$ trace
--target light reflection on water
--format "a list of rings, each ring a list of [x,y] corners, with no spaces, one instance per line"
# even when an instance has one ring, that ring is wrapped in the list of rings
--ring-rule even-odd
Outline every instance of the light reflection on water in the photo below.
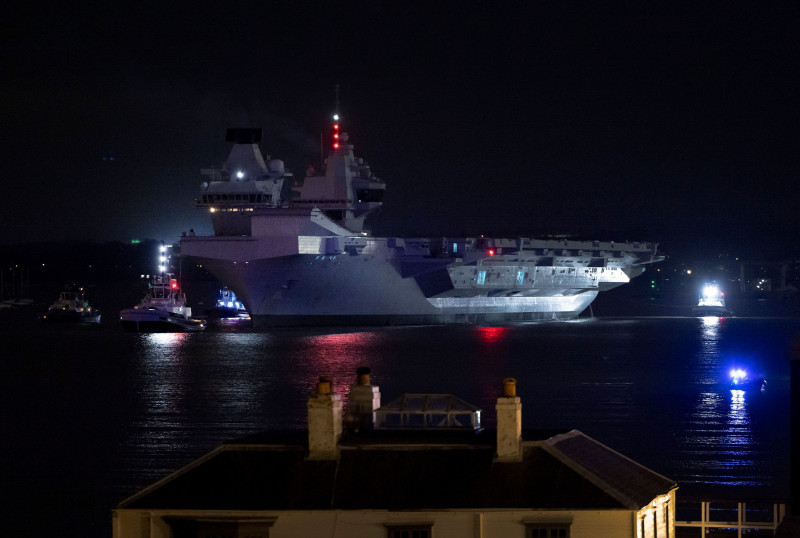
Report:
[[[139,335],[145,343],[145,345],[154,350],[161,346],[165,346],[170,348],[175,346],[188,339],[191,336],[187,333],[176,332],[178,333],[144,333]]]
[[[304,337],[300,339],[292,353],[297,359],[294,363],[297,369],[289,381],[301,394],[308,395],[313,394],[319,375],[327,375],[333,377],[334,391],[345,396],[349,393],[349,387],[355,380],[357,368],[372,363],[373,349],[381,343],[382,335],[376,332],[357,332],[320,335]]]
[[[156,457],[160,468],[167,472],[208,448],[209,439],[217,442],[256,431],[265,427],[260,422],[262,399],[271,392],[266,385],[270,381],[252,373],[264,356],[262,348],[270,341],[269,335],[250,333],[219,333],[210,338],[203,334],[173,333],[136,334],[138,371],[135,379],[139,384],[135,392],[137,414],[132,418],[127,450],[134,454],[145,450]]]
[[[699,342],[700,348],[697,354],[697,363],[698,367],[695,373],[695,382],[702,385],[709,384],[714,384],[718,382],[720,368],[722,364],[721,341],[721,334],[725,328],[726,322],[725,318],[709,317],[698,318],[701,323],[699,337]]]
[[[684,499],[690,491],[706,497],[743,498],[751,494],[779,497],[788,495],[789,429],[789,344],[800,332],[800,320],[664,318],[480,327],[470,326],[321,330],[256,330],[233,322],[199,334],[130,334],[107,328],[89,331],[39,327],[0,329],[0,395],[9,442],[1,449],[4,460],[16,462],[11,472],[18,512],[35,510],[29,500],[41,495],[41,482],[29,477],[47,476],[49,495],[60,500],[60,517],[79,518],[84,528],[94,523],[103,529],[97,536],[108,536],[111,509],[115,503],[230,439],[269,429],[305,428],[308,400],[318,375],[333,375],[335,390],[346,397],[358,366],[368,366],[386,404],[404,392],[452,393],[483,409],[482,424],[493,428],[494,408],[503,377],[515,377],[523,406],[523,428],[575,428],[679,483]],[[726,379],[732,363],[757,365],[770,382],[767,392],[731,393]],[[75,497],[76,483],[87,493]]]
[[[501,378],[516,377],[520,394],[525,398],[524,427],[545,428],[577,427],[614,445],[629,436],[632,427],[642,435],[659,435],[660,422],[649,419],[652,405],[664,413],[672,400],[678,413],[685,413],[678,424],[662,423],[668,428],[678,428],[668,458],[681,469],[681,485],[770,485],[773,480],[763,468],[765,456],[763,437],[754,432],[752,400],[765,395],[730,391],[724,380],[729,367],[731,320],[716,318],[685,319],[687,331],[665,352],[653,354],[663,343],[658,330],[651,336],[635,323],[573,326],[430,328],[328,332],[239,332],[226,330],[207,334],[156,334],[139,336],[141,418],[130,442],[154,453],[202,451],[209,448],[209,438],[220,441],[268,428],[305,428],[305,403],[320,375],[330,375],[345,404],[358,366],[370,366],[375,384],[380,385],[384,404],[404,392],[451,392],[486,410],[484,426],[493,427],[492,411]],[[199,430],[207,430],[198,442],[191,445]],[[664,392],[675,394],[670,398],[657,399]],[[655,395],[652,401],[642,400],[650,393]],[[648,350],[644,360],[640,350]]]
[[[750,400],[763,395],[728,389],[726,376],[729,359],[725,342],[727,319],[706,317],[701,319],[694,383],[706,389],[699,394],[687,420],[687,427],[681,439],[681,450],[686,456],[686,465],[689,478],[684,481],[703,485],[743,486],[768,486],[771,482],[763,470],[759,470],[759,465],[763,463],[763,449],[753,431],[752,414],[750,410]]]

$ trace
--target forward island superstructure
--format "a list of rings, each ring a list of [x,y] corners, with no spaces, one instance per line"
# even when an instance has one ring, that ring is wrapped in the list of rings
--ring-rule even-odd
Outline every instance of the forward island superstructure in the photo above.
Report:
[[[258,145],[261,139],[261,129],[228,129],[227,140],[234,145],[222,168],[201,171],[205,177],[197,205],[210,213],[214,229],[214,236],[183,235],[180,254],[203,266],[241,299],[256,325],[276,326],[459,323],[568,319],[577,317],[601,292],[614,288],[641,274],[647,265],[661,260],[655,244],[523,238],[455,237],[420,238],[374,237],[364,230],[364,220],[381,207],[386,186],[363,159],[356,157],[347,133],[340,133],[338,122],[333,125],[332,148],[320,173],[309,167],[304,178],[296,180],[280,160],[264,160]]]

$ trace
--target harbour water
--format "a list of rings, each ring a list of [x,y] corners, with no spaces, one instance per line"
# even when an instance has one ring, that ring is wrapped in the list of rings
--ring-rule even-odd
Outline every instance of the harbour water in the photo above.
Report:
[[[504,377],[515,377],[523,404],[523,429],[577,429],[679,483],[678,499],[787,499],[789,495],[789,349],[800,334],[800,318],[605,318],[572,322],[490,326],[434,326],[378,329],[256,330],[243,323],[223,322],[200,334],[128,334],[111,322],[93,327],[43,326],[5,312],[0,320],[0,401],[3,471],[0,498],[7,535],[100,537],[111,535],[111,509],[123,499],[228,439],[267,429],[305,428],[306,401],[319,374],[333,375],[335,390],[345,395],[359,365],[369,367],[386,403],[406,392],[452,393],[482,408],[483,426],[494,427],[494,404]],[[727,373],[735,366],[765,375],[769,385],[765,392],[731,392]]]

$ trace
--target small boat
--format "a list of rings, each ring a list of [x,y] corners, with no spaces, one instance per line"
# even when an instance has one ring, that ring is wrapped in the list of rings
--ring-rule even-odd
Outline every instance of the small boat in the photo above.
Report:
[[[697,306],[693,307],[692,312],[692,316],[703,317],[728,317],[733,315],[732,311],[726,307],[724,294],[715,283],[711,283],[704,286]]]
[[[120,311],[120,321],[123,328],[128,331],[145,332],[193,332],[205,330],[207,324],[204,320],[191,318],[191,307],[186,306],[186,297],[179,289],[178,283],[172,274],[166,273],[154,276],[153,281],[149,285],[148,291],[140,303],[132,308],[124,309]]]
[[[766,390],[767,382],[765,378],[759,376],[751,377],[748,372],[742,369],[733,369],[730,373],[730,390],[751,391],[755,391],[762,392]]]
[[[60,292],[57,300],[49,307],[47,312],[42,313],[39,317],[42,321],[51,322],[69,322],[92,323],[99,323],[101,318],[101,312],[89,305],[84,289],[73,284],[66,284],[65,289]]]
[[[226,287],[220,290],[218,299],[215,307],[207,311],[207,316],[215,318],[250,318],[243,304],[239,301],[234,292]]]

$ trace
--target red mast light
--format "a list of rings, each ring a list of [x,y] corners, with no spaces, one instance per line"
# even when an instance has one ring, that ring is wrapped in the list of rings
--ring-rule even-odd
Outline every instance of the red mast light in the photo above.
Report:
[[[340,118],[339,113],[339,86],[337,83],[335,86],[335,94],[336,100],[335,112],[332,118],[333,122],[333,137],[332,146],[333,150],[338,150],[340,146],[339,141],[340,136],[339,135],[339,122]]]
[[[495,250],[493,249],[489,249],[488,251],[488,255],[490,256],[494,256],[495,254]]]
[[[333,124],[333,133],[332,135],[333,141],[332,145],[333,149],[339,149],[340,145],[339,144],[339,137],[340,139],[339,130],[339,123],[337,122]]]

